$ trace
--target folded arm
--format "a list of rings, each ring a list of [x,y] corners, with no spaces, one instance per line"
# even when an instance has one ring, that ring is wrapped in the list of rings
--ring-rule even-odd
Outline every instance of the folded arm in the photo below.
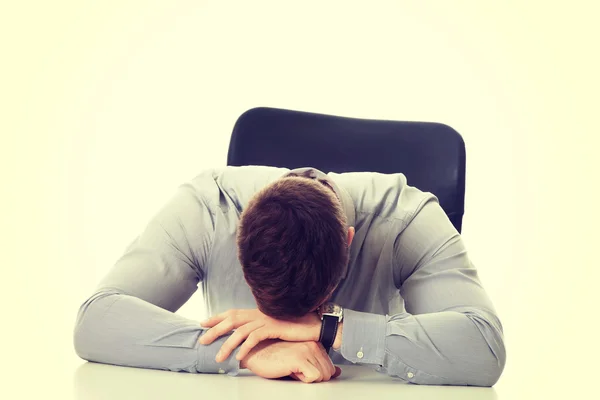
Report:
[[[235,359],[235,353],[221,363],[215,362],[215,356],[227,336],[221,338],[209,346],[199,345],[198,338],[204,332],[199,323],[174,314],[197,290],[197,285],[204,275],[202,267],[209,253],[213,238],[213,216],[204,202],[190,185],[184,185],[167,205],[153,218],[143,232],[130,246],[102,282],[96,291],[80,308],[74,333],[74,343],[77,354],[85,360],[117,365],[199,373],[225,372],[236,375],[240,364]],[[188,239],[193,240],[194,247],[190,246]],[[211,189],[207,182],[205,190]]]
[[[409,224],[396,241],[395,279],[405,303],[406,313],[387,316],[345,310],[341,339],[341,353],[348,361],[375,366],[379,371],[419,384],[491,386],[497,382],[503,370],[506,357],[503,339],[502,327],[491,302],[480,283],[476,270],[469,259],[462,240],[437,202],[431,199]]]

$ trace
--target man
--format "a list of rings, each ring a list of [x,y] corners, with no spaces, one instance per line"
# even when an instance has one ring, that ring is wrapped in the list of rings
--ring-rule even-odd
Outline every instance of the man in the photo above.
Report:
[[[462,240],[433,195],[408,186],[403,174],[356,173],[326,174],[311,168],[292,170],[268,167],[227,167],[204,172],[180,188],[176,195],[152,220],[121,257],[93,295],[81,306],[76,324],[74,342],[78,356],[91,361],[128,366],[205,373],[227,373],[234,376],[243,367],[265,378],[291,377],[306,382],[327,381],[341,372],[334,364],[361,364],[411,383],[490,386],[498,381],[506,362],[502,326],[469,258]],[[196,290],[200,282],[211,318],[201,324],[174,314]]]

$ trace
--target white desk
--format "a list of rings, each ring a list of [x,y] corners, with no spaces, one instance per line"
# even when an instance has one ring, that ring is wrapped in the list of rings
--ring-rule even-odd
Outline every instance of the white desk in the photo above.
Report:
[[[75,399],[84,400],[109,399],[113,400],[152,399],[230,399],[259,400],[272,399],[284,400],[305,399],[350,399],[367,398],[371,400],[392,398],[405,399],[488,400],[497,399],[494,388],[428,386],[410,385],[363,367],[353,366],[344,366],[342,376],[329,382],[310,384],[289,380],[266,380],[244,371],[237,377],[214,374],[194,374],[120,367],[91,363],[84,363],[76,369],[74,376]]]

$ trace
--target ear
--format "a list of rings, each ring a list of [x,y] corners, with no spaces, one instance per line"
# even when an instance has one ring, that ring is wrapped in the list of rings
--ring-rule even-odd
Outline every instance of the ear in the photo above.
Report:
[[[348,246],[349,248],[353,240],[355,232],[355,228],[353,227],[349,227],[348,230],[348,240],[347,238],[348,244]]]

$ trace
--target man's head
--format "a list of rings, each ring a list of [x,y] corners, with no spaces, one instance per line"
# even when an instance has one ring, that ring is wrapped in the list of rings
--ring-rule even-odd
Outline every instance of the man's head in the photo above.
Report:
[[[280,179],[262,189],[251,200],[242,214],[237,234],[238,256],[246,279],[261,311],[272,317],[286,319],[302,316],[314,310],[330,296],[340,281],[343,270],[348,262],[348,248],[352,239],[353,229],[348,230],[346,217],[340,201],[326,182],[303,177],[293,176]]]

